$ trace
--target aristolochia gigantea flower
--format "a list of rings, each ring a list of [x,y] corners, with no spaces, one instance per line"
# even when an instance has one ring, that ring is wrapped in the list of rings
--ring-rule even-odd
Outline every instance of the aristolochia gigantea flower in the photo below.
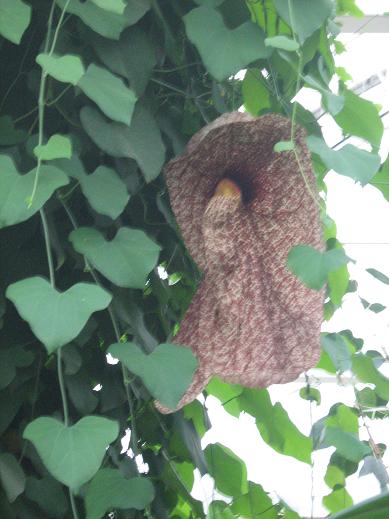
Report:
[[[314,366],[319,358],[323,294],[306,287],[289,271],[286,264],[288,253],[293,246],[304,244],[323,250],[323,245],[318,210],[316,184],[312,169],[310,155],[304,141],[304,130],[296,127],[295,144],[298,160],[294,151],[273,152],[276,142],[290,140],[291,121],[273,113],[255,119],[248,115],[236,112],[221,117],[198,132],[189,142],[186,152],[168,164],[165,173],[171,204],[188,250],[204,273],[204,277],[183,320],[174,342],[191,348],[198,359],[199,365],[191,385],[179,403],[178,408],[190,402],[201,392],[212,376],[217,375],[225,381],[251,387],[264,387],[293,380],[303,371]],[[156,403],[161,412],[172,412]]]

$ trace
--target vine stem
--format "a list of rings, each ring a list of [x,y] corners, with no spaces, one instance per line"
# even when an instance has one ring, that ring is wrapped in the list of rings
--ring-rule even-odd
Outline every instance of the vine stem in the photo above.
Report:
[[[304,169],[295,144],[296,121],[297,107],[296,99],[293,104],[292,112],[290,141],[293,142],[293,152],[301,175],[308,192],[318,207],[322,210],[322,206],[317,197],[313,191],[305,174]],[[299,59],[298,61],[295,96],[296,96],[300,90],[303,65],[303,55],[300,48],[296,51]],[[288,0],[288,7],[293,40],[298,45],[295,32],[294,15],[291,3],[291,0]]]
[[[60,347],[57,351],[57,371],[63,408],[64,420],[64,424],[67,428],[69,425],[69,411],[62,365],[62,348]],[[45,242],[51,287],[55,290],[55,278],[53,258],[51,251],[49,230],[45,213],[41,208],[40,212]],[[79,517],[73,493],[69,487],[69,496],[74,519],[79,519]]]
[[[132,449],[136,454],[137,448],[137,434],[134,410],[133,401],[129,388],[130,382],[128,375],[128,371],[122,363],[121,364],[122,378],[131,417],[131,441]],[[121,335],[114,312],[110,304],[107,309],[110,317],[116,340],[119,344],[121,337]],[[59,197],[60,202],[64,209],[74,229],[78,228],[77,222],[63,197]],[[100,281],[97,276],[94,269],[84,256],[85,268],[99,287],[103,288]]]
[[[357,391],[355,385],[354,386],[355,404],[359,412],[360,417],[363,425],[368,435],[369,439],[369,444],[373,455],[376,460],[381,466],[383,470],[387,476],[386,489],[388,488],[389,476],[388,471],[382,459],[382,454],[381,456],[380,450],[372,435],[369,427],[366,421],[366,419],[363,413],[363,410],[357,399]]]
[[[55,30],[51,46],[49,51],[49,42],[53,19],[54,11],[56,3],[55,0],[53,0],[51,7],[47,25],[48,25],[46,38],[44,48],[44,53],[48,53],[50,57],[53,54],[60,30],[65,14],[67,8],[71,0],[67,0],[62,11]],[[38,103],[38,146],[42,146],[43,142],[44,124],[44,115],[46,103],[45,96],[45,92],[47,73],[42,69],[40,80]],[[28,205],[28,209],[32,206],[37,190],[42,163],[42,159],[38,157],[32,192],[29,198]]]
[[[43,207],[40,211],[46,250],[51,288],[55,289],[55,277],[54,264],[51,250],[49,228]],[[64,426],[69,427],[69,412],[65,384],[62,367],[62,348],[57,349],[57,370],[63,408],[64,420]],[[44,112],[45,104],[45,87],[47,74],[42,69],[39,92],[38,105],[38,145],[42,145],[43,139]],[[70,0],[68,0],[61,13],[54,35],[49,54],[53,53],[65,12]],[[43,52],[47,53],[55,6],[55,0],[53,0],[50,11],[48,22],[48,28]],[[32,205],[38,185],[39,176],[42,160],[38,157],[33,189],[29,202],[28,207]],[[79,519],[78,513],[73,492],[69,487],[69,497],[74,519]]]

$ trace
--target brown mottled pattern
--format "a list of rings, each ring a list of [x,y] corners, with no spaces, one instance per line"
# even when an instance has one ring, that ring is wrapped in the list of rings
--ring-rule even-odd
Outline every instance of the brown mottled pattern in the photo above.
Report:
[[[200,131],[192,138],[185,153],[169,163],[165,171],[172,207],[187,247],[193,258],[204,272],[204,278],[184,318],[174,342],[191,348],[198,358],[199,366],[192,384],[179,403],[177,409],[192,401],[203,389],[214,374],[226,381],[250,387],[261,387],[293,380],[303,371],[315,365],[319,357],[322,316],[323,293],[307,289],[286,267],[287,254],[293,245],[308,244],[320,250],[323,246],[317,203],[313,200],[317,193],[309,152],[304,141],[305,133],[300,127],[296,131],[298,154],[304,173],[305,181],[292,151],[276,153],[272,149],[278,141],[290,139],[290,121],[282,116],[271,114],[256,118],[236,112],[221,117]],[[243,191],[243,201],[238,197],[213,196],[217,185],[223,177],[231,178]],[[158,409],[165,413],[173,411],[157,404]]]

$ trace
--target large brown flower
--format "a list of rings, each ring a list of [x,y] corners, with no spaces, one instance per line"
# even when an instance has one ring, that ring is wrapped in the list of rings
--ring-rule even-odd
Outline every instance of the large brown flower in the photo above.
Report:
[[[226,381],[252,387],[261,387],[293,380],[303,371],[315,365],[319,357],[323,294],[307,288],[286,267],[287,254],[294,245],[307,244],[321,250],[323,246],[318,211],[316,183],[312,170],[310,155],[304,141],[304,131],[297,127],[295,137],[298,161],[293,151],[273,152],[276,142],[290,139],[291,123],[284,117],[272,114],[255,119],[246,114],[235,112],[221,117],[197,133],[188,144],[186,152],[168,164],[165,173],[171,204],[188,250],[204,273],[204,277],[183,320],[174,342],[191,348],[200,362],[193,382],[179,403],[177,409],[192,401],[203,389],[214,374]],[[161,412],[172,412],[156,403]]]

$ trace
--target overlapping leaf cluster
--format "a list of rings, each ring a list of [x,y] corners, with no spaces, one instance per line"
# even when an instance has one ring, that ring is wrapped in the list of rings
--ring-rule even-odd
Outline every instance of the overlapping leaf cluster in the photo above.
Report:
[[[186,252],[171,212],[161,170],[166,160],[181,152],[191,135],[219,115],[244,105],[254,116],[269,112],[283,113],[306,128],[320,187],[329,168],[360,182],[374,184],[388,200],[388,161],[381,166],[378,153],[383,130],[377,107],[348,90],[334,64],[333,51],[341,51],[334,14],[360,14],[353,1],[305,0],[197,0],[193,2],[146,0],[0,0],[1,105],[0,120],[0,451],[0,515],[9,518],[101,518],[113,510],[117,518],[154,517],[204,518],[203,504],[191,496],[195,469],[214,478],[217,491],[232,498],[230,505],[217,499],[209,506],[208,517],[298,518],[284,503],[274,503],[262,487],[248,480],[244,462],[222,444],[210,444],[203,452],[200,441],[210,425],[204,407],[196,401],[171,417],[162,416],[154,409],[153,398],[173,408],[190,382],[197,363],[189,351],[169,343],[202,275]],[[383,487],[387,484],[379,461],[385,446],[359,440],[358,417],[380,415],[389,398],[389,383],[378,368],[386,360],[377,352],[364,352],[362,342],[347,331],[324,335],[319,367],[331,373],[352,372],[365,387],[357,386],[355,407],[335,403],[327,416],[313,426],[311,437],[303,436],[280,403],[272,403],[267,390],[250,390],[213,380],[207,388],[234,417],[245,411],[254,417],[261,436],[275,451],[309,464],[315,449],[335,447],[324,479],[331,490],[323,503],[333,513],[352,503],[345,481],[363,459],[365,472],[374,472]],[[328,283],[327,318],[340,306],[344,294],[356,289],[348,276],[346,255],[336,237],[336,225],[328,218],[322,205],[328,251],[323,254],[303,246],[290,251],[289,267],[315,290]],[[349,144],[335,151],[327,146],[313,114],[291,101],[302,85],[320,92],[323,105],[347,135],[362,138],[370,148],[368,152]],[[301,398],[320,405],[320,391],[309,384],[301,392]],[[338,73],[341,82],[337,93],[329,90],[330,79]],[[280,143],[279,151],[295,153],[292,134],[290,143]],[[380,304],[363,301],[369,311],[383,311]],[[384,284],[389,280],[372,268],[369,272]],[[243,81],[233,76],[245,68]]]

